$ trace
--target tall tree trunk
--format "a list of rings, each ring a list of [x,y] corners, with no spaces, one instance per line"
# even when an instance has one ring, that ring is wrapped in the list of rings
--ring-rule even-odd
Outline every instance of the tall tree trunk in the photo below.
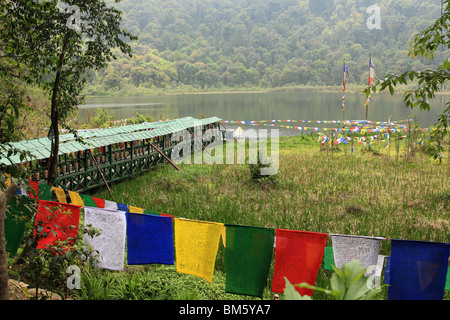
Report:
[[[5,230],[6,213],[7,205],[10,200],[13,196],[18,190],[18,186],[13,183],[4,191],[0,191],[0,300],[9,300],[9,292],[8,265],[6,249]]]
[[[58,161],[59,145],[59,120],[60,115],[58,105],[58,94],[61,76],[61,72],[64,62],[66,51],[66,49],[70,39],[69,33],[67,33],[65,37],[59,58],[58,67],[55,78],[52,95],[51,102],[51,122],[52,148],[50,157],[48,163],[48,169],[49,173],[48,178],[48,184],[53,185],[56,180],[56,169]]]

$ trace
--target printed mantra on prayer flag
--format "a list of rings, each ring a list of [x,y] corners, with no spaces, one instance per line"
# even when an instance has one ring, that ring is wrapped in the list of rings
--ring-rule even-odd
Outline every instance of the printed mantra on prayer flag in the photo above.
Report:
[[[220,238],[224,225],[220,223],[216,223],[193,220],[174,218],[175,242],[177,269],[178,272],[194,275],[202,278],[211,284],[213,275],[216,257],[218,249]]]
[[[84,207],[85,217],[85,224],[86,226],[90,225],[101,230],[101,234],[95,237],[91,237],[86,234],[84,238],[86,244],[94,250],[98,251],[98,257],[96,257],[99,261],[98,266],[106,269],[115,270],[123,270],[124,266],[124,258],[126,231],[126,219],[125,212],[98,208]]]

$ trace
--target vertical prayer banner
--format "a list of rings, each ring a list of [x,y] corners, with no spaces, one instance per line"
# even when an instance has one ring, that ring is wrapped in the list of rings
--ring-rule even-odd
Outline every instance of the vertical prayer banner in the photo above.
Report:
[[[54,245],[59,241],[64,241],[76,238],[78,233],[80,210],[80,206],[49,201],[44,201],[39,201],[35,222],[36,226],[42,227],[42,231],[38,233],[35,228],[34,235],[38,237],[38,242],[37,249],[43,249],[50,245]]]
[[[450,244],[424,241],[402,240],[391,239],[391,251],[389,277],[388,300],[442,300],[443,298],[448,266]]]
[[[174,254],[173,231],[171,218],[152,215],[132,213],[126,213],[127,223],[127,261],[129,265],[146,264],[151,264],[155,263],[162,264],[174,264]]]
[[[217,223],[193,220],[174,218],[175,245],[177,272],[190,274],[204,279],[211,284],[212,281],[215,263],[223,224]]]
[[[285,230],[279,229],[275,229],[275,237],[276,241],[275,250],[274,270],[272,288],[272,292],[284,292],[285,286],[285,277],[293,284],[297,284],[305,282],[311,285],[315,285],[316,278],[318,273],[323,256],[326,242],[328,234],[311,232]],[[313,289],[294,287],[300,295],[307,295],[312,296]]]
[[[102,268],[113,270],[123,270],[124,266],[124,257],[126,233],[126,219],[125,212],[91,207],[84,207],[85,218],[84,221],[86,226],[90,225],[93,227],[98,228],[101,232],[100,236],[92,237],[86,234],[84,238],[86,244],[93,250],[98,252],[98,266]]]
[[[5,231],[6,251],[10,252],[9,256],[12,257],[16,256],[19,247],[23,238],[25,230],[25,225],[32,215],[35,209],[34,204],[36,200],[23,196],[22,196],[17,199],[12,199],[8,204],[5,225]]]
[[[378,237],[372,237],[351,235],[331,234],[335,266],[340,269],[344,263],[348,263],[354,259],[359,260],[362,266],[366,268],[373,266],[377,266],[380,242],[386,238]]]
[[[255,227],[234,225],[226,225],[226,241],[225,256],[226,278],[226,284],[225,288],[226,292],[260,297],[261,299],[269,272],[273,251],[275,230],[271,229]]]

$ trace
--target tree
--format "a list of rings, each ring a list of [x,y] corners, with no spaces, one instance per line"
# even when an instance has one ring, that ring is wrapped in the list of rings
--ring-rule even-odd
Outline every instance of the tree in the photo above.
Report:
[[[29,83],[39,86],[46,92],[51,103],[51,125],[48,136],[52,141],[51,156],[49,160],[49,173],[48,184],[52,185],[56,179],[56,166],[58,161],[59,139],[59,127],[67,127],[64,122],[67,116],[85,99],[82,94],[88,72],[103,68],[112,60],[117,58],[111,49],[117,48],[131,57],[131,48],[125,39],[136,40],[134,36],[120,27],[121,12],[113,7],[108,7],[104,0],[85,0],[63,1],[53,0],[29,1],[12,0],[1,2],[2,24],[6,28],[2,31],[5,41],[5,52],[19,65],[23,65],[27,72],[26,78]]]
[[[389,74],[384,79],[376,81],[373,85],[374,93],[378,89],[381,91],[388,88],[391,94],[394,94],[396,86],[402,84],[407,85],[408,81],[414,81],[418,84],[414,89],[406,90],[404,94],[404,102],[407,107],[413,108],[418,106],[422,110],[430,110],[430,101],[441,88],[450,78],[450,59],[448,58],[434,70],[430,69],[419,71],[407,71],[399,75],[395,74]],[[440,49],[450,50],[450,44],[449,26],[450,20],[450,0],[446,0],[442,2],[444,10],[441,17],[431,25],[420,33],[414,36],[410,43],[409,56],[417,57],[422,56],[433,59],[434,54]],[[450,117],[450,102],[446,102],[447,106],[443,113],[438,117],[438,121],[432,134],[432,138],[436,143],[434,144],[435,148],[430,151],[435,159],[441,159],[443,148],[441,143],[444,136],[448,133],[448,129]],[[368,97],[370,91],[370,86],[364,89],[364,91]]]

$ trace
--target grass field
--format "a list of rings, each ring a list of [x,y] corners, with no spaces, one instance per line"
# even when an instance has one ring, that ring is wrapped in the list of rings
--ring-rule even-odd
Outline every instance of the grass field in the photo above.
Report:
[[[450,242],[450,176],[447,156],[441,164],[418,151],[413,158],[405,159],[405,146],[401,145],[397,155],[394,147],[389,153],[383,144],[370,151],[358,144],[352,154],[349,145],[334,151],[321,151],[316,136],[303,135],[298,137],[280,138],[279,151],[279,171],[274,179],[251,180],[248,165],[219,164],[209,165],[180,164],[180,172],[168,164],[136,178],[112,185],[114,201],[181,217],[207,221],[263,227],[330,233],[385,237],[381,244],[380,254],[388,255],[390,250],[390,239],[402,239]],[[212,285],[190,275],[177,274],[175,266],[134,266],[122,273],[104,274],[115,279],[110,281],[133,283],[135,292],[130,296],[152,299],[229,299],[250,298],[224,294],[224,260],[223,247],[220,247],[216,264],[216,273]],[[146,296],[139,290],[150,285],[145,281],[165,287],[178,288],[177,294],[159,289]],[[328,288],[331,271],[323,269],[323,262],[315,285]],[[113,200],[108,191],[104,188],[93,195],[97,197]],[[269,275],[264,299],[272,299]],[[313,299],[326,299],[321,293],[315,291]],[[108,298],[110,293],[103,291],[104,298]],[[86,299],[94,297],[84,293]],[[447,291],[444,299],[450,299]],[[118,280],[121,276],[128,280]],[[102,280],[91,278],[93,282]],[[331,246],[331,239],[326,243]]]

